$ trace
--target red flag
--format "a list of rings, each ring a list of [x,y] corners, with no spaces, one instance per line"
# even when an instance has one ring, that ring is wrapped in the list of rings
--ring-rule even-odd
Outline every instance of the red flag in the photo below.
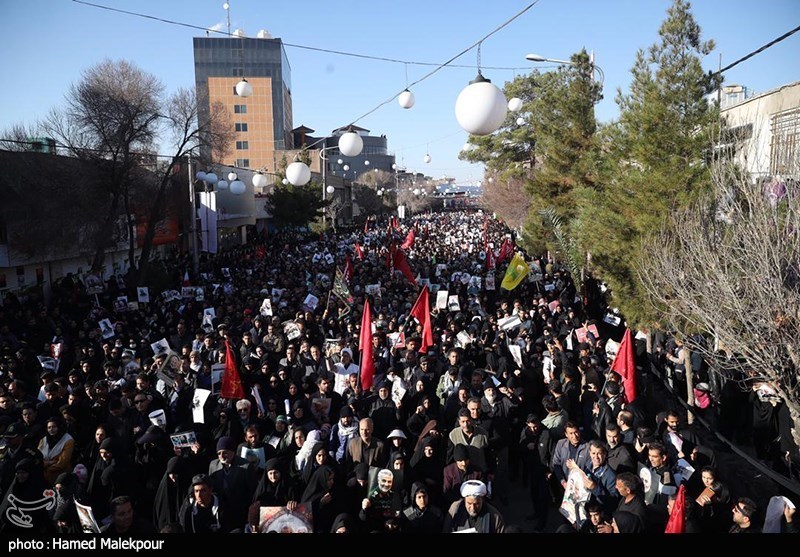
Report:
[[[391,220],[390,228],[395,228],[395,229],[399,228],[397,217],[393,216]]]
[[[371,312],[368,298],[365,301],[362,317],[359,341],[359,348],[361,352],[360,369],[360,377],[362,389],[366,391],[372,387],[375,368],[373,357],[372,335],[371,322]]]
[[[256,258],[260,260],[264,259],[266,255],[266,251],[264,247],[263,246],[259,246],[257,247],[256,248]]]
[[[496,262],[498,264],[502,263],[505,259],[511,257],[514,252],[514,246],[510,239],[506,237],[500,249]]]
[[[412,283],[416,284],[416,280],[414,275],[409,265],[404,253],[401,249],[395,249],[393,257],[394,269],[401,271],[404,276]]]
[[[220,395],[222,398],[233,399],[240,399],[245,397],[244,391],[234,357],[229,344],[226,340],[226,354],[225,369],[223,373]]]
[[[667,523],[665,531],[666,534],[680,534],[685,533],[685,484],[681,484],[678,490],[675,502]]]
[[[427,285],[424,286],[411,310],[410,314],[422,324],[423,328],[422,340],[419,352],[426,352],[428,347],[433,345],[433,339],[430,315],[429,293]]]
[[[616,372],[622,377],[625,394],[628,402],[633,402],[636,397],[636,369],[634,357],[634,352],[633,341],[630,329],[626,329],[616,357],[610,369]]]
[[[405,240],[401,246],[402,249],[406,250],[410,249],[413,245],[415,240],[415,231],[413,227],[409,231]]]
[[[355,253],[359,259],[361,261],[364,257],[363,250],[359,243],[355,243]]]
[[[350,258],[349,254],[346,254],[343,275],[346,282],[350,282],[352,278],[354,270],[353,264]]]
[[[486,249],[486,266],[487,270],[493,269],[496,265],[497,260],[492,249],[487,246]]]
[[[365,222],[364,229],[364,234],[367,234],[368,232],[368,226],[369,222],[368,218]]]

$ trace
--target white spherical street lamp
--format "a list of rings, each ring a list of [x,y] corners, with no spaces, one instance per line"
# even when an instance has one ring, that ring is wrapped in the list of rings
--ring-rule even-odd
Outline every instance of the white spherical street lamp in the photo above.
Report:
[[[339,149],[342,154],[349,157],[354,157],[361,153],[363,149],[363,141],[360,135],[352,131],[348,131],[341,136],[338,143]]]
[[[228,190],[229,186],[228,182],[224,180],[219,180],[216,185],[218,191],[223,191]]]
[[[413,107],[415,103],[415,96],[410,90],[406,89],[398,96],[398,102],[401,108],[405,109],[409,109]]]
[[[328,194],[333,194],[335,191],[335,187],[331,185],[327,186],[326,190]]]
[[[311,173],[309,167],[303,163],[298,161],[290,164],[286,170],[286,177],[291,184],[295,186],[302,186],[307,184],[311,178]]]
[[[241,81],[236,84],[235,88],[237,95],[244,98],[252,96],[253,92],[253,87],[246,79],[242,79]]]
[[[507,110],[507,101],[502,91],[485,78],[479,72],[478,76],[465,88],[461,92],[456,100],[455,109],[456,118],[460,126],[471,134],[481,136],[489,135],[498,129],[502,124],[505,118]]]
[[[246,186],[244,182],[240,180],[236,180],[231,182],[229,187],[231,193],[238,196],[244,194],[246,190]]]
[[[261,188],[266,186],[268,182],[266,175],[255,173],[252,178],[252,182],[255,187]]]
[[[218,180],[218,178],[216,174],[212,172],[213,173],[207,173],[204,180],[207,183],[213,186],[213,185],[217,184]]]
[[[523,105],[523,100],[517,97],[514,97],[508,101],[508,110],[513,112],[517,112],[522,109]]]

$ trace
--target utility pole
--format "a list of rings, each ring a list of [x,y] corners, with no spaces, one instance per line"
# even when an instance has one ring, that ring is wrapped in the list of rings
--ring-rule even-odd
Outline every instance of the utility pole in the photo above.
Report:
[[[195,281],[199,275],[199,264],[198,243],[196,231],[196,217],[197,213],[196,206],[196,195],[194,185],[194,175],[192,167],[192,158],[190,153],[188,156],[188,173],[190,200],[190,209],[191,213],[190,218],[191,243],[192,255],[192,267]]]

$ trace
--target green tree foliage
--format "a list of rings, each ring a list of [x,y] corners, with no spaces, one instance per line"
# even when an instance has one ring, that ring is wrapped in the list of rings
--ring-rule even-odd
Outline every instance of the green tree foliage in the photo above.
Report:
[[[526,247],[537,251],[558,247],[547,220],[539,213],[550,206],[562,219],[562,227],[567,235],[575,212],[575,190],[595,187],[597,160],[594,136],[597,128],[593,107],[601,97],[601,85],[592,79],[593,70],[587,52],[584,50],[572,56],[572,65],[564,66],[557,71],[542,73],[534,71],[505,84],[504,92],[507,98],[517,97],[523,101],[523,108],[518,112],[510,112],[503,126],[494,134],[482,137],[471,136],[468,149],[463,150],[460,156],[462,160],[484,163],[495,183],[519,183],[530,198],[530,211],[525,228]],[[502,214],[502,207],[487,206],[487,209]],[[525,122],[521,125],[516,122],[520,117]],[[498,202],[508,198],[508,191]]]
[[[277,228],[298,227],[304,227],[322,217],[322,209],[324,205],[322,198],[322,185],[313,181],[304,186],[294,186],[290,183],[286,184],[278,183],[266,203],[266,208],[272,216],[273,222]]]
[[[675,0],[659,30],[660,40],[647,49],[638,52],[632,71],[632,83],[628,95],[618,91],[617,100],[621,113],[619,123],[602,131],[601,148],[605,156],[599,188],[583,191],[578,227],[580,244],[591,252],[593,267],[597,274],[610,285],[617,305],[624,311],[630,323],[644,324],[654,319],[648,314],[644,296],[634,266],[640,258],[643,238],[659,230],[671,209],[684,206],[709,186],[709,174],[702,157],[718,119],[718,109],[705,100],[709,87],[701,65],[702,58],[713,50],[713,41],[701,41],[701,31],[690,11],[690,4],[683,0]]]
[[[561,233],[568,238],[572,236],[573,222],[577,215],[577,199],[597,186],[598,153],[596,138],[597,124],[594,114],[594,106],[602,97],[602,85],[593,78],[594,71],[587,52],[583,50],[571,57],[572,66],[564,66],[556,72],[551,72],[546,86],[540,87],[537,96],[538,116],[534,124],[537,128],[537,167],[533,169],[527,188],[532,198],[532,210],[525,228],[526,237],[539,239],[532,247],[538,251],[547,248],[562,252],[564,244],[555,236],[551,218],[545,218],[541,211],[550,207],[561,220]],[[581,259],[577,252],[560,253],[563,259]]]

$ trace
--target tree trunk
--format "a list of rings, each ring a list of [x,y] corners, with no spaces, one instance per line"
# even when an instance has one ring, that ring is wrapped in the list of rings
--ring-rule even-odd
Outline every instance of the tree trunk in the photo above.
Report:
[[[98,275],[101,273],[104,263],[106,247],[110,238],[112,237],[114,221],[117,216],[117,210],[119,206],[120,195],[117,191],[112,197],[111,206],[103,224],[100,228],[96,237],[96,249],[92,264],[91,270]]]
[[[687,394],[687,402],[690,408],[690,410],[687,415],[687,423],[691,425],[694,421],[694,415],[691,409],[694,405],[694,396],[693,392],[694,384],[693,372],[691,360],[691,352],[686,344],[682,351],[684,360]]]

